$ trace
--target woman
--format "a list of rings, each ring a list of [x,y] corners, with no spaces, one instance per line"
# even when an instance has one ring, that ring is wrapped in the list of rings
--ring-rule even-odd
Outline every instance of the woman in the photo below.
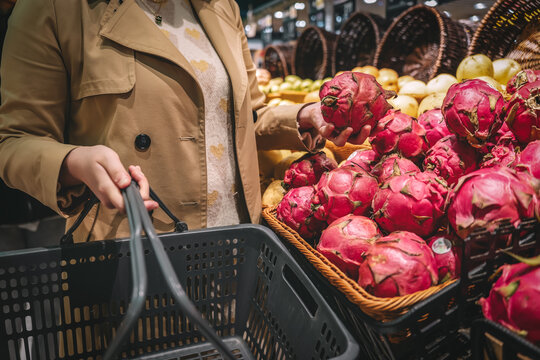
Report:
[[[264,106],[264,96],[258,90],[255,73],[237,5],[233,0],[19,0],[10,20],[0,75],[2,80],[0,115],[0,175],[8,185],[23,190],[66,217],[77,213],[92,191],[102,201],[90,213],[74,237],[75,241],[123,237],[128,233],[120,189],[128,185],[132,178],[139,182],[141,193],[149,211],[158,206],[148,198],[148,182],[174,214],[195,228],[259,221],[261,205],[256,150],[285,148],[312,151],[323,146],[325,136],[341,146],[347,141],[361,144],[369,132],[367,128],[354,139],[349,139],[352,129],[346,129],[335,138],[330,138],[334,126],[323,121],[319,104],[270,108]],[[173,224],[161,210],[155,210],[152,217],[157,231],[171,231]],[[134,164],[127,172],[123,164]]]

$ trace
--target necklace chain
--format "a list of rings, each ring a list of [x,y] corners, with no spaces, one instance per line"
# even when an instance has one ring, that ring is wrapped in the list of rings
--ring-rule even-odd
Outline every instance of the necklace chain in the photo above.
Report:
[[[141,4],[142,2],[146,8],[154,15],[154,20],[157,25],[161,26],[162,24],[162,16],[159,14],[161,10],[162,5],[168,1],[169,0],[149,0],[153,3],[158,4],[158,8],[159,9],[155,10],[146,2],[147,0],[141,0]]]

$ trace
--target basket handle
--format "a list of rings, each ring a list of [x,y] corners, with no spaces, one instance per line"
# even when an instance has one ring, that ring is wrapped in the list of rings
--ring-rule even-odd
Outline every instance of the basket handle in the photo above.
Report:
[[[83,209],[73,224],[66,232],[61,238],[60,242],[62,245],[67,244],[73,244],[73,233],[80,225],[86,217],[90,211],[99,201],[95,194],[91,193],[89,200],[85,204]],[[174,232],[181,233],[188,230],[187,224],[176,217],[163,202],[153,190],[150,186],[150,198],[158,203],[159,206],[165,213],[174,223]]]
[[[134,204],[128,200],[127,190],[122,190],[122,195],[124,199],[130,230],[130,250],[132,254],[130,258],[131,268],[133,276],[133,287],[130,304],[124,317],[116,333],[116,335],[112,340],[106,351],[103,359],[106,360],[116,359],[123,344],[137,320],[142,309],[145,303],[148,281],[145,263],[144,254],[141,238],[142,223],[138,212]],[[135,188],[134,182],[127,188]],[[135,190],[138,193],[137,187]]]
[[[211,341],[224,358],[228,360],[233,360],[235,357],[222,340],[215,332],[207,321],[203,319],[199,312],[185,292],[180,283],[168,256],[165,252],[162,242],[159,240],[135,183],[132,183],[126,190],[129,205],[137,208],[139,217],[142,222],[142,226],[149,240],[160,268],[162,274],[172,294],[181,310],[197,325],[204,336]]]

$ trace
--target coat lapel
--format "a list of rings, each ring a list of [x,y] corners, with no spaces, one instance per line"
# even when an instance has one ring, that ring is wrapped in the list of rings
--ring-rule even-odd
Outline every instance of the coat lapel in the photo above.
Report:
[[[111,0],[102,20],[99,34],[119,44],[137,51],[159,56],[169,60],[175,63],[189,73],[192,78],[196,79],[191,65],[172,43],[148,18],[144,12],[139,7],[134,0],[124,0],[121,5],[118,0]]]
[[[139,7],[134,0],[123,0],[121,5],[118,0],[111,0],[101,22],[100,35],[129,48],[162,57],[175,63],[186,71],[197,82],[195,74],[191,65],[172,43],[166,38]],[[233,91],[235,115],[237,121],[239,117],[239,112],[244,98],[248,80],[244,65],[242,43],[239,31],[233,23],[234,19],[228,19],[227,10],[216,9],[214,5],[220,0],[192,0],[193,8],[209,38],[228,72],[231,82]]]
[[[243,52],[241,40],[241,34],[233,23],[235,19],[229,19],[227,13],[220,14],[228,10],[220,11],[214,4],[219,3],[219,0],[191,0],[194,9],[206,33],[227,70],[231,81],[234,100],[235,117],[238,121],[240,108],[242,104],[247,86],[248,81],[243,59],[242,60]]]

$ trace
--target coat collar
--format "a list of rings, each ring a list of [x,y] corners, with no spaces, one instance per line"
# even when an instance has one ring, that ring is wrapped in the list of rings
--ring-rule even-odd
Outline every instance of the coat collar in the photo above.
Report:
[[[102,18],[101,23],[100,35],[129,48],[168,59],[182,68],[198,83],[195,74],[191,65],[172,43],[165,37],[133,0],[111,0]],[[225,16],[219,14],[213,5],[219,0],[191,0],[194,10],[213,45],[229,74],[233,90],[236,114],[238,113],[247,85],[247,75],[243,66],[243,60],[238,58],[242,53],[242,45],[238,30]]]

